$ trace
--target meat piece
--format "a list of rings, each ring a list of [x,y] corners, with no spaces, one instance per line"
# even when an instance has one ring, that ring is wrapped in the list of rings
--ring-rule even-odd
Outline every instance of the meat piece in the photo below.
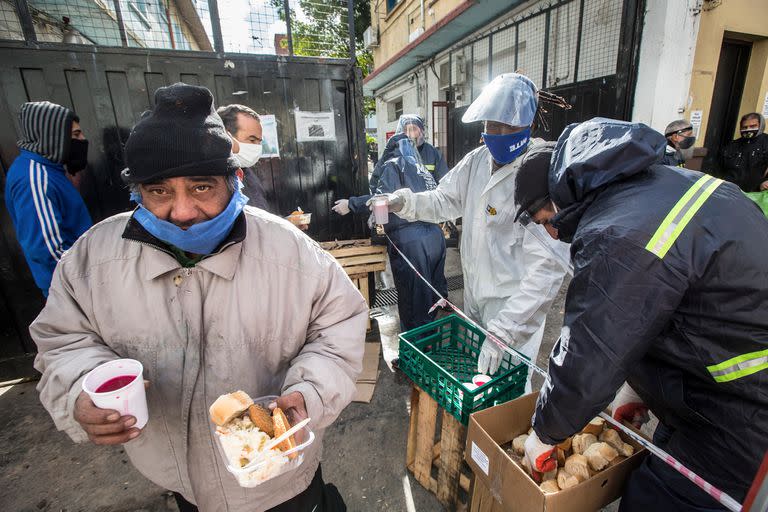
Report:
[[[253,404],[248,409],[248,414],[252,422],[257,428],[271,437],[274,437],[274,423],[270,411],[257,404]]]

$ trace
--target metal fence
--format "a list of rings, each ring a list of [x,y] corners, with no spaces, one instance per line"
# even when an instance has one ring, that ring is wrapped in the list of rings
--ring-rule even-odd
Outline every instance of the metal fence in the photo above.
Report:
[[[548,3],[540,3],[532,9],[515,17],[503,25],[453,48],[450,53],[451,85],[460,92],[456,98],[456,108],[469,104],[493,77],[503,73],[518,71],[528,75],[540,88],[553,88],[615,74],[617,70],[624,6],[625,2],[617,0],[554,0]]]
[[[355,54],[353,0],[0,0],[0,40],[25,41],[30,44],[63,43],[115,47],[143,48],[226,53],[319,57],[348,59]]]

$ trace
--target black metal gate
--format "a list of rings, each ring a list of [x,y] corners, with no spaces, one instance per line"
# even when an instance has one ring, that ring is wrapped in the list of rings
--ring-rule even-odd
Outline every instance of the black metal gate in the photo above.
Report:
[[[451,95],[455,98],[460,94],[465,97],[462,106],[450,109],[449,125],[451,145],[447,157],[449,165],[453,166],[468,152],[480,144],[481,123],[462,124],[461,118],[468,106],[467,98],[475,99],[480,91],[479,80],[486,77],[488,82],[497,74],[519,70],[533,79],[541,88],[562,96],[573,106],[572,110],[565,111],[554,108],[546,115],[547,126],[537,125],[533,135],[548,140],[556,139],[568,124],[583,121],[597,116],[628,120],[632,112],[639,49],[645,6],[645,0],[626,0],[607,3],[611,10],[618,11],[613,25],[586,28],[588,24],[607,17],[601,4],[593,0],[558,0],[541,7],[533,6],[529,12],[494,30],[453,49],[451,53]]]
[[[66,45],[32,48],[22,43],[0,43],[0,158],[3,189],[5,173],[17,154],[18,108],[26,101],[48,100],[74,109],[90,142],[89,165],[81,189],[95,222],[132,207],[118,175],[124,166],[122,148],[131,128],[143,111],[151,108],[155,89],[179,81],[207,86],[213,93],[217,105],[236,103],[246,104],[258,112],[276,115],[280,157],[261,160],[257,168],[270,202],[285,216],[298,206],[313,214],[309,235],[320,241],[367,236],[365,223],[331,213],[334,199],[367,193],[367,172],[359,71],[348,60],[239,55]],[[0,214],[0,359],[35,351],[26,329],[44,302],[32,281],[3,202]],[[294,110],[335,112],[335,142],[297,142]]]

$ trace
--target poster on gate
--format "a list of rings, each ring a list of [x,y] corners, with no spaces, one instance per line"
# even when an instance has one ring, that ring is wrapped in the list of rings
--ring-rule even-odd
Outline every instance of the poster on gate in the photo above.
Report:
[[[304,112],[296,110],[295,114],[297,137],[297,142],[322,141],[336,141],[335,128],[335,119],[334,112]]]
[[[262,135],[262,153],[261,158],[279,158],[279,143],[277,129],[276,119],[274,115],[259,115],[263,132]]]

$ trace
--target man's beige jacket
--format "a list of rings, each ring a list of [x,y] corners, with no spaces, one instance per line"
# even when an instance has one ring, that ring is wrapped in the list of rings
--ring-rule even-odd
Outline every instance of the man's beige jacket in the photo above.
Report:
[[[309,485],[320,461],[323,431],[352,399],[363,356],[367,311],[365,301],[337,262],[308,237],[284,220],[257,209],[245,207],[245,238],[202,260],[194,268],[183,269],[173,256],[155,247],[121,237],[131,214],[116,215],[91,228],[62,258],[55,271],[47,304],[30,329],[39,350],[34,366],[43,374],[38,387],[41,401],[59,427],[78,443],[88,439],[72,413],[85,373],[103,362],[118,358],[135,358],[144,365],[144,378],[151,382],[148,392],[149,421],[139,437],[124,445],[135,467],[150,480],[167,489],[180,492],[203,511],[264,511],[297,495]],[[240,488],[221,460],[207,409],[219,395],[240,389],[255,397],[301,391],[318,438],[307,451],[302,467],[251,489]]]

